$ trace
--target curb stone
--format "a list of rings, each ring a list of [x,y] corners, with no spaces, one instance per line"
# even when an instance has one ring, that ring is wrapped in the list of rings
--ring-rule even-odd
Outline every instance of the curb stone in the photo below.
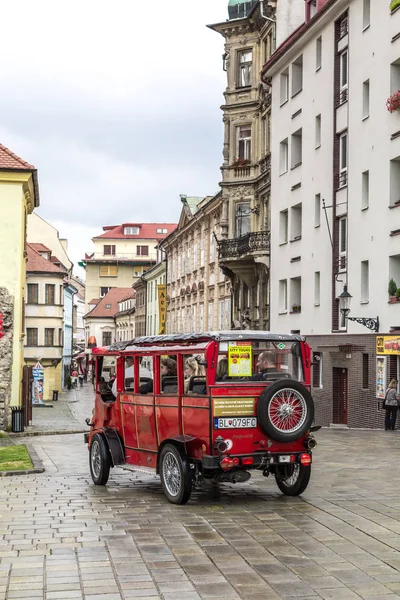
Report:
[[[89,428],[80,428],[82,429],[68,430],[55,430],[51,431],[47,430],[41,431],[29,431],[25,430],[24,432],[18,433],[9,433],[8,435],[11,437],[35,437],[40,436],[63,435],[85,433],[89,431]]]
[[[46,472],[42,462],[33,447],[29,444],[25,444],[26,447],[31,459],[33,465],[32,469],[13,471],[6,471],[0,472],[0,477],[24,475],[36,474]]]

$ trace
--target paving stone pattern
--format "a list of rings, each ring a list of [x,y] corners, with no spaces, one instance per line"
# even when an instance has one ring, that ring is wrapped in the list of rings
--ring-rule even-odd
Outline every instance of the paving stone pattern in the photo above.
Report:
[[[77,599],[94,600],[276,600],[280,599],[391,600],[400,598],[400,510],[398,457],[400,453],[400,436],[398,432],[323,429],[317,433],[319,445],[314,454],[312,482],[302,498],[287,498],[279,493],[273,478],[266,479],[257,473],[247,484],[212,486],[194,492],[189,504],[182,507],[169,504],[164,497],[157,478],[114,469],[107,487],[95,487],[89,478],[88,453],[81,434],[29,438],[47,470],[44,474],[5,478],[0,486],[0,597],[7,600],[27,598],[49,600]]]

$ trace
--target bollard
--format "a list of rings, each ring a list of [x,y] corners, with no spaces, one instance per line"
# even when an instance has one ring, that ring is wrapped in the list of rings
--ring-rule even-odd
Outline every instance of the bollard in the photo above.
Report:
[[[16,407],[11,407],[12,415],[12,431],[13,433],[17,433],[24,432],[24,408]]]
[[[53,401],[58,401],[58,395],[59,391],[57,390],[53,390],[52,402]]]

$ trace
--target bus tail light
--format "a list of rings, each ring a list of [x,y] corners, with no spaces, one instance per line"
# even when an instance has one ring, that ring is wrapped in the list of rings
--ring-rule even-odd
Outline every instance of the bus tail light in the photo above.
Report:
[[[299,460],[303,467],[304,466],[308,466],[311,464],[312,460],[310,455],[306,453],[304,453],[300,455]]]
[[[235,458],[230,457],[226,457],[222,459],[221,464],[221,468],[224,470],[229,470],[235,467],[239,464],[239,460],[236,456]]]
[[[245,457],[241,459],[241,463],[244,465],[252,465],[254,461],[253,457]]]

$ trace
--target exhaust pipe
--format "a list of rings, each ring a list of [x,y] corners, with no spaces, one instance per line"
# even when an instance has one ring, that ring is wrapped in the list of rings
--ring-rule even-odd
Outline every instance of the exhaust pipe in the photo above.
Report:
[[[305,442],[305,446],[309,449],[311,450],[315,448],[318,444],[315,438],[310,436],[311,437],[306,438]]]

